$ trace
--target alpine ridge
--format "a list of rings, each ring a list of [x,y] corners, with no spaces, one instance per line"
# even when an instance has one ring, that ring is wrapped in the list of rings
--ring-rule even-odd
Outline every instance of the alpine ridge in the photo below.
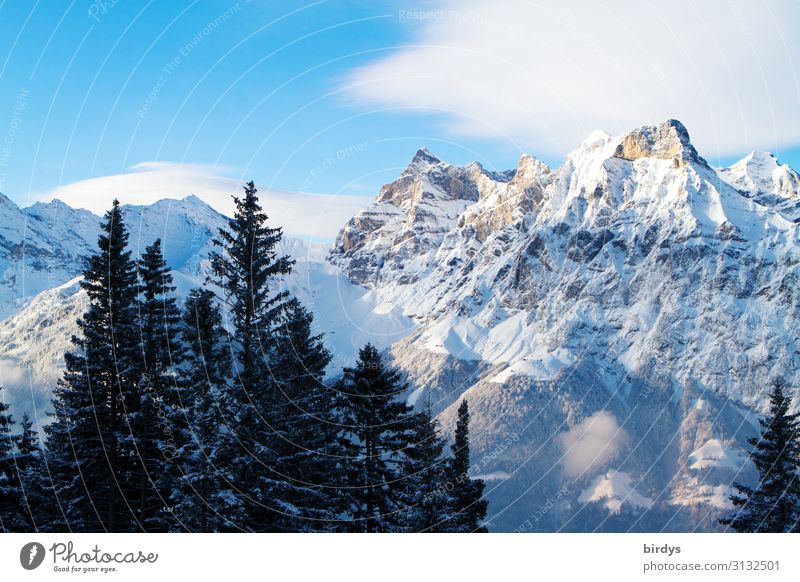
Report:
[[[296,271],[286,281],[311,311],[333,354],[330,374],[349,364],[358,347],[368,340],[385,350],[413,387],[408,403],[430,402],[445,434],[452,434],[462,396],[469,397],[474,470],[487,482],[491,531],[716,531],[718,517],[728,510],[731,482],[746,480],[753,470],[745,454],[775,377],[796,378],[800,364],[798,308],[800,176],[770,154],[754,152],[728,168],[713,169],[691,143],[687,129],[677,120],[669,120],[615,137],[596,130],[554,169],[526,153],[510,172],[489,171],[476,162],[461,167],[446,163],[423,147],[396,180],[383,186],[374,201],[345,224],[329,249],[289,240],[286,248],[298,259]],[[61,367],[59,345],[66,345],[81,298],[73,280],[96,237],[98,217],[56,202],[19,209],[5,197],[0,198],[0,257],[4,270],[0,288],[6,318],[0,325],[4,349],[0,363],[13,397],[47,393]],[[210,236],[225,220],[196,197],[125,209],[137,249],[162,236],[167,260],[183,293],[205,274]]]
[[[418,324],[413,333],[391,346],[390,353],[416,388],[412,401],[428,393],[448,428],[461,395],[468,395],[472,406],[480,470],[494,479],[489,491],[496,529],[516,529],[545,502],[558,496],[559,502],[530,528],[537,530],[634,529],[715,529],[718,513],[727,506],[728,485],[751,471],[742,454],[775,376],[796,377],[798,364],[797,285],[797,174],[767,154],[753,154],[727,169],[715,170],[698,154],[681,122],[670,120],[616,137],[595,131],[555,171],[526,155],[513,173],[487,173],[478,166],[453,167],[426,153],[424,169],[415,161],[397,181],[384,187],[377,201],[345,225],[328,256],[353,282],[373,290],[382,301],[399,307]]]

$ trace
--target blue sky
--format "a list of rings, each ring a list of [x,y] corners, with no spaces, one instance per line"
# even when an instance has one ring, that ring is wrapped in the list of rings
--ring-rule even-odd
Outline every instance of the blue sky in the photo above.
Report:
[[[499,3],[488,10],[476,2],[285,2],[230,0],[151,2],[119,0],[4,1],[0,11],[0,190],[22,205],[76,182],[126,173],[139,163],[186,164],[201,174],[250,179],[275,190],[371,197],[406,165],[416,149],[424,145],[445,160],[463,164],[476,158],[489,168],[510,169],[524,150],[555,166],[591,130],[600,127],[613,133],[669,117],[683,118],[702,153],[714,164],[729,163],[755,148],[777,151],[782,161],[800,168],[800,87],[793,67],[798,38],[787,23],[796,22],[797,5],[780,3],[767,15],[762,6],[752,14],[691,6],[706,35],[700,48],[690,46],[698,32],[689,24],[675,26],[655,7],[639,14],[622,6],[588,3],[577,13],[536,14],[528,4]],[[630,61],[613,50],[619,36],[612,27],[623,25],[643,43],[653,36],[652,23],[670,32],[665,50],[642,45],[647,61]],[[586,29],[556,53],[547,54],[570,31]],[[611,59],[596,47],[612,46]],[[614,97],[605,109],[599,105],[608,94]],[[634,106],[624,103],[625,95],[635,95]],[[726,74],[718,80],[709,77],[721,69]]]
[[[1,72],[0,110],[10,121],[21,93],[25,99],[2,191],[23,204],[29,195],[86,178],[116,174],[142,161],[166,161],[218,166],[222,174],[255,179],[266,186],[292,191],[343,192],[373,196],[380,184],[394,177],[422,144],[457,163],[474,157],[464,147],[476,147],[497,156],[496,163],[513,164],[518,154],[493,144],[452,144],[430,117],[376,111],[373,107],[354,106],[342,91],[341,83],[348,71],[371,61],[407,40],[411,31],[396,19],[397,8],[386,2],[333,3],[216,1],[143,3],[119,0],[116,4],[85,2],[41,2],[33,10],[24,2],[5,2],[0,9],[0,54],[8,57]]]

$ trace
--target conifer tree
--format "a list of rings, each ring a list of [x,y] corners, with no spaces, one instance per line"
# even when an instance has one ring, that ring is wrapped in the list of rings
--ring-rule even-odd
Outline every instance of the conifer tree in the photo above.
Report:
[[[24,413],[20,422],[20,433],[16,435],[14,439],[17,451],[17,465],[25,465],[31,457],[39,452],[38,439],[37,433],[33,429],[33,423],[27,413]]]
[[[438,433],[436,421],[432,414],[429,401],[425,408],[414,416],[413,426],[405,452],[403,471],[406,509],[403,518],[406,531],[431,533],[446,531],[449,506],[445,477],[446,461],[442,455],[444,444]]]
[[[236,359],[230,401],[236,446],[231,451],[239,501],[244,505],[246,518],[245,529],[257,531],[270,531],[276,529],[278,520],[288,508],[277,496],[276,489],[281,483],[275,472],[276,462],[275,438],[278,415],[277,391],[271,365],[276,361],[277,337],[275,331],[279,324],[280,315],[289,297],[288,292],[277,289],[275,278],[290,273],[293,262],[288,256],[279,255],[278,247],[282,234],[281,229],[266,226],[267,217],[258,203],[256,186],[251,182],[246,185],[244,198],[234,197],[236,211],[227,228],[220,229],[219,237],[213,241],[222,250],[211,255],[213,279],[221,288],[230,313],[232,330],[230,337]]]
[[[179,428],[174,424],[181,421],[181,405],[175,370],[181,365],[184,355],[179,339],[180,327],[180,313],[176,302],[172,276],[163,256],[161,240],[157,240],[147,247],[138,263],[139,285],[139,327],[142,371],[138,385],[139,400],[128,413],[128,419],[132,427],[137,460],[136,473],[133,483],[136,489],[135,509],[138,521],[146,531],[166,531],[175,527],[169,505],[169,499],[177,476],[173,461],[177,447],[176,435]]]
[[[454,438],[451,448],[452,454],[447,473],[448,490],[450,491],[450,514],[446,529],[452,532],[475,532],[484,533],[488,530],[482,524],[487,512],[488,502],[482,498],[485,485],[482,480],[470,478],[469,413],[467,400],[464,399],[458,409],[458,416]]]
[[[19,530],[19,511],[20,493],[16,474],[14,454],[14,442],[12,431],[14,423],[9,411],[9,406],[4,400],[3,387],[0,385],[0,532],[10,532]]]
[[[54,393],[54,421],[46,429],[57,485],[57,494],[70,527],[82,531],[133,531],[143,527],[135,521],[135,512],[129,501],[136,489],[130,480],[135,475],[136,455],[131,443],[131,426],[127,414],[138,409],[141,370],[138,339],[136,266],[127,247],[128,233],[123,221],[119,204],[117,200],[106,214],[98,241],[98,252],[90,257],[80,286],[88,294],[89,308],[78,323],[81,333],[72,338],[74,350],[65,354],[66,371]]]
[[[180,525],[189,531],[208,532],[235,530],[244,522],[241,504],[232,492],[235,488],[234,459],[227,456],[236,443],[230,442],[227,447],[225,440],[230,434],[230,425],[228,397],[230,366],[229,346],[222,323],[222,317],[212,291],[204,289],[193,289],[186,299],[183,316],[183,338],[189,349],[182,372],[183,402],[185,413],[177,459],[181,471],[175,495],[175,511]]]
[[[330,355],[323,345],[322,336],[313,334],[312,329],[313,316],[294,298],[289,298],[281,314],[281,323],[277,331],[276,357],[271,368],[277,390],[275,451],[276,455],[275,475],[277,496],[285,503],[278,529],[284,531],[328,531],[335,527],[336,507],[336,436],[338,427],[332,415],[335,392],[323,382],[325,369],[330,361]]]
[[[738,493],[731,496],[731,500],[736,510],[730,515],[721,519],[720,523],[740,532],[767,532],[776,533],[796,530],[800,511],[800,476],[797,469],[800,464],[800,438],[798,414],[790,414],[791,399],[784,394],[782,383],[778,380],[770,394],[770,408],[767,416],[759,421],[762,428],[760,437],[747,440],[753,448],[750,457],[759,474],[758,483],[752,488],[739,483],[733,484]]]
[[[20,490],[20,509],[23,525],[22,531],[56,531],[61,521],[58,510],[44,465],[44,455],[39,443],[38,433],[33,429],[33,424],[26,412],[20,423],[20,432],[15,436],[16,450],[16,468]]]
[[[380,354],[374,346],[368,344],[360,350],[355,368],[344,368],[342,379],[337,387],[339,394],[337,410],[342,428],[343,449],[346,459],[343,469],[345,483],[342,492],[347,513],[352,521],[352,530],[360,532],[387,532],[402,531],[402,516],[404,508],[404,495],[402,479],[403,452],[408,443],[412,422],[410,410],[401,398],[406,389],[398,372],[385,365]]]

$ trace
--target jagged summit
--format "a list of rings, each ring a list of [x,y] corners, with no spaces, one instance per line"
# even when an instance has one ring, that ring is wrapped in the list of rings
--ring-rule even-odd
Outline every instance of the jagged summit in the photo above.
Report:
[[[514,173],[513,177],[513,181],[521,184],[527,184],[540,177],[549,175],[553,172],[549,166],[534,156],[529,154],[523,154],[520,158]]]
[[[389,354],[416,388],[415,399],[430,397],[445,427],[453,422],[455,404],[468,389],[476,427],[476,450],[485,455],[514,435],[508,454],[481,469],[505,475],[493,496],[501,504],[536,506],[563,485],[561,469],[540,477],[569,454],[552,435],[607,423],[610,434],[621,434],[620,455],[587,467],[553,520],[553,527],[579,522],[588,512],[614,510],[622,524],[652,527],[666,514],[675,529],[714,529],[716,513],[727,509],[726,487],[748,469],[741,463],[756,413],[764,408],[763,389],[777,369],[791,376],[799,375],[800,321],[793,315],[799,302],[800,250],[796,205],[796,174],[767,154],[755,153],[724,171],[710,168],[692,145],[688,131],[679,121],[669,120],[615,136],[597,131],[570,153],[561,168],[551,169],[531,156],[522,156],[511,180],[494,179],[470,164],[471,172],[440,162],[386,186],[377,202],[347,223],[328,258],[348,280],[366,289],[381,304],[397,308],[419,325],[411,335],[393,345]],[[622,450],[627,444],[636,443],[634,455]],[[532,459],[529,469],[519,459]]]
[[[519,528],[519,515],[533,515],[551,498],[554,507],[536,523],[536,528],[592,530],[600,523],[623,529],[715,530],[720,513],[728,511],[727,488],[733,480],[748,479],[746,453],[765,402],[764,391],[778,369],[787,377],[800,377],[800,320],[796,315],[800,299],[800,246],[794,214],[797,174],[768,154],[756,153],[724,170],[701,165],[682,123],[669,121],[613,136],[598,131],[571,153],[560,168],[551,168],[526,154],[510,172],[490,173],[477,163],[453,166],[420,149],[413,169],[383,187],[376,201],[347,221],[325,261],[305,262],[297,251],[298,276],[286,284],[299,290],[321,333],[336,346],[333,365],[339,370],[365,341],[379,341],[415,390],[408,401],[431,402],[445,433],[451,433],[459,400],[469,394],[474,452],[482,475],[490,476],[491,527],[500,531]],[[97,239],[67,225],[53,234],[53,222],[31,220],[27,231],[19,230],[19,211],[1,215],[0,262],[6,261],[2,291],[37,284],[49,290],[0,326],[6,361],[38,362],[48,390],[60,363],[30,346],[60,354],[69,334],[79,303],[70,306],[67,289],[52,290],[70,279]],[[178,284],[202,281],[210,239],[222,217],[193,211],[201,203],[189,198],[130,217],[137,246],[165,233],[174,237],[165,247]],[[74,265],[62,272],[53,265]],[[0,298],[11,305],[16,295]]]
[[[418,149],[417,151],[404,171],[402,175],[415,174],[427,171],[443,162],[425,147]]]
[[[691,142],[688,130],[679,120],[670,119],[657,125],[643,126],[621,136],[613,157],[634,161],[643,158],[652,158],[672,160],[679,164],[690,161],[706,163],[698,154]]]
[[[412,163],[417,162],[425,162],[434,164],[442,161],[434,155],[427,147],[421,147],[415,154],[412,160]]]
[[[727,168],[718,169],[717,172],[720,177],[744,194],[762,204],[770,206],[800,199],[800,175],[788,165],[780,163],[774,154],[762,151],[752,151],[746,156]]]

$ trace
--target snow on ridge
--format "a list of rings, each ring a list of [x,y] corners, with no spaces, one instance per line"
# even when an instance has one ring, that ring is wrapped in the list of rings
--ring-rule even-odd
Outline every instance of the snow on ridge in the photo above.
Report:
[[[709,439],[700,447],[691,453],[688,457],[689,468],[695,470],[699,470],[711,468],[718,468],[727,469],[738,472],[747,461],[747,457],[739,450],[731,448],[718,439]]]
[[[578,498],[579,502],[585,503],[600,502],[611,514],[619,514],[624,506],[628,506],[639,509],[649,509],[654,504],[653,500],[637,492],[632,485],[632,477],[627,473],[615,470],[610,470],[604,474],[597,477],[588,488],[582,491]]]

